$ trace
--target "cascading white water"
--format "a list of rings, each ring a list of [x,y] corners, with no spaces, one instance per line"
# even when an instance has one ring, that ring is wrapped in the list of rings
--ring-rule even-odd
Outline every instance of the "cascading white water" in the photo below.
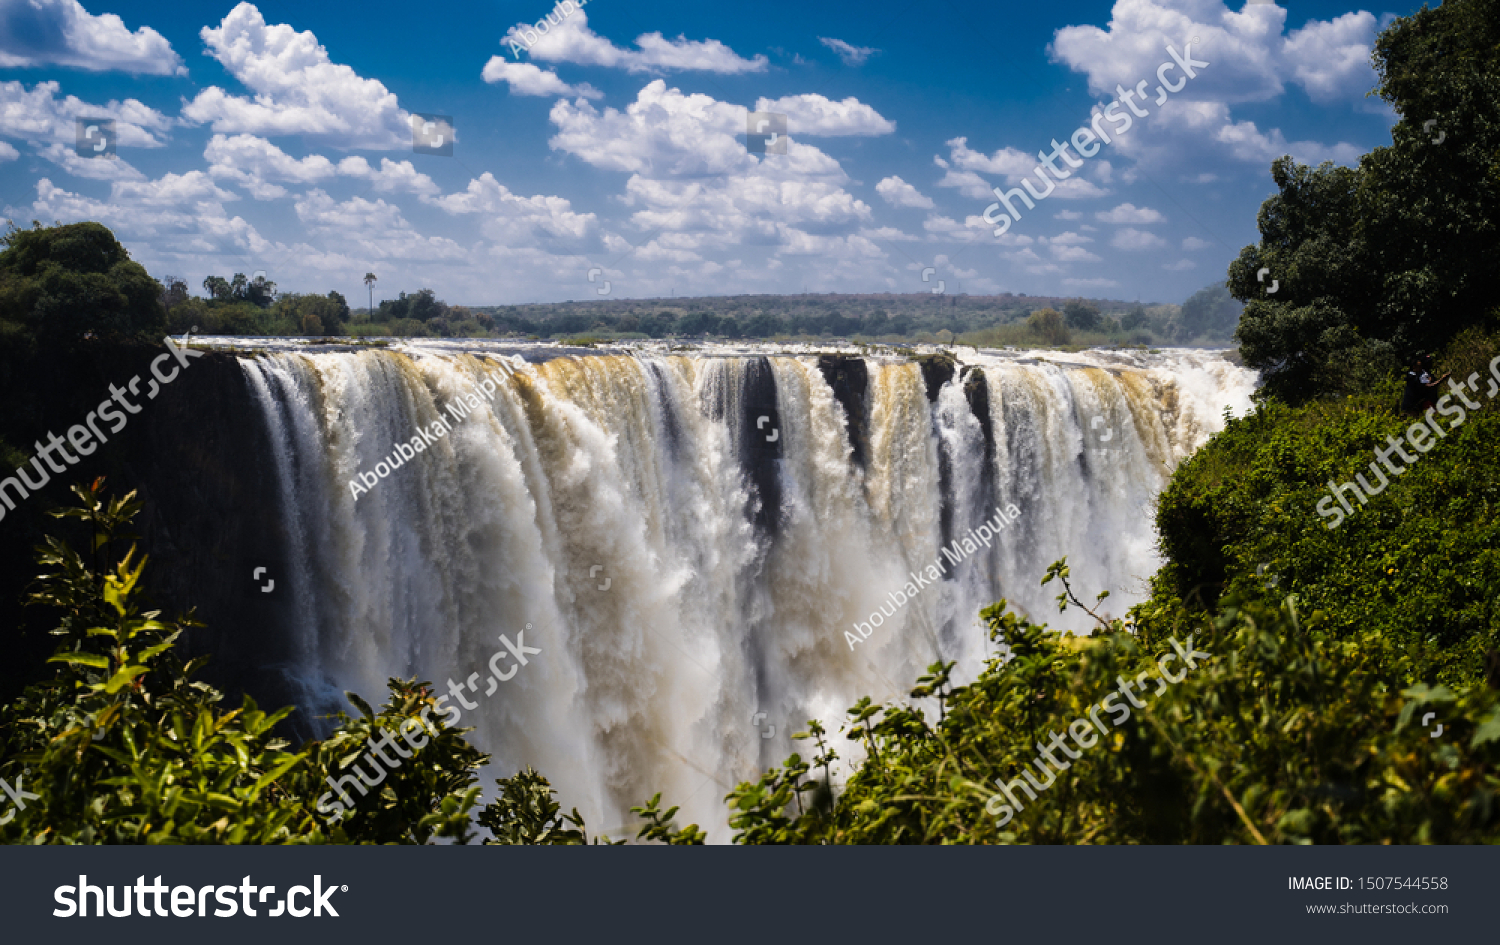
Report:
[[[292,672],[312,716],[343,705],[343,689],[379,698],[389,676],[429,678],[443,694],[478,674],[478,691],[463,689],[471,742],[494,755],[488,778],[534,765],[595,830],[633,836],[628,808],[659,792],[718,841],[729,839],[723,794],[794,750],[788,736],[816,716],[833,731],[857,698],[902,699],[927,664],[956,659],[956,680],[972,679],[988,652],[977,610],[1003,596],[1038,620],[1084,630],[1038,583],[1048,563],[1067,554],[1080,594],[1109,588],[1113,613],[1139,600],[1156,565],[1151,505],[1172,467],[1222,424],[1222,410],[1247,410],[1255,376],[1209,352],[1083,353],[1061,361],[999,353],[963,354],[960,366],[981,369],[989,416],[976,416],[961,372],[929,398],[920,366],[900,359],[866,359],[868,416],[853,420],[868,436],[862,463],[854,456],[847,413],[813,356],[793,348],[557,358],[510,374],[469,345],[323,354],[292,350],[241,361],[267,420],[286,518],[298,661]],[[361,495],[349,486],[487,377],[500,385],[495,397]],[[1010,505],[1021,513],[994,541],[951,564],[939,551]],[[490,655],[524,631],[524,644],[543,651],[486,697]],[[945,573],[898,608],[891,597],[932,564]],[[853,628],[883,615],[864,640]]]

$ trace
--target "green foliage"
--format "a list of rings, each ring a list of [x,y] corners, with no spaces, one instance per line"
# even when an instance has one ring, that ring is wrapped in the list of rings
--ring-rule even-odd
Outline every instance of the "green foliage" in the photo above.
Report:
[[[596,300],[474,308],[475,316],[495,334],[559,338],[582,335],[614,339],[633,337],[666,338],[789,339],[804,340],[843,338],[864,342],[1035,346],[1040,339],[1026,328],[1026,319],[1036,308],[1076,306],[1098,313],[1091,329],[1075,333],[1074,342],[1089,344],[1147,343],[1167,338],[1178,305],[1139,306],[1141,319],[1124,329],[1119,326],[1129,307],[1124,302],[1015,295],[913,294],[873,295],[729,296],[668,300]],[[1133,339],[1127,337],[1132,330],[1142,333]]]
[[[1065,345],[1071,340],[1071,332],[1062,314],[1052,308],[1044,308],[1031,314],[1027,320],[1027,328],[1045,343],[1052,345]]]
[[[231,335],[251,336],[267,334],[264,323],[265,311],[248,302],[214,302],[195,297],[191,297],[173,306],[168,316],[167,331],[172,334]]]
[[[349,320],[350,314],[349,308],[343,297],[336,292],[331,292],[326,296],[291,294],[284,294],[278,298],[272,310],[276,318],[295,326],[290,333],[318,336],[339,334],[341,326]]]
[[[131,495],[108,501],[97,483],[74,489],[80,505],[53,513],[88,525],[87,551],[81,554],[54,536],[39,553],[40,577],[31,601],[60,613],[55,678],[30,686],[22,698],[0,710],[0,777],[27,794],[25,807],[0,813],[0,841],[15,843],[171,843],[424,842],[439,836],[464,842],[472,836],[468,812],[478,800],[475,771],[487,759],[462,739],[462,731],[443,728],[421,751],[384,777],[379,791],[357,798],[352,811],[325,824],[328,780],[369,749],[369,740],[420,717],[433,702],[421,684],[391,680],[392,698],[378,717],[364,705],[359,719],[344,718],[332,737],[294,752],[274,729],[292,710],[264,713],[248,695],[238,709],[221,709],[222,694],[192,677],[208,658],[181,663],[175,651],[180,635],[199,625],[191,617],[166,621],[157,611],[142,611],[140,581],[145,565],[132,548],[115,558],[141,502]]]
[[[1400,115],[1391,146],[1373,150],[1353,169],[1324,164],[1315,170],[1281,157],[1271,168],[1278,191],[1260,210],[1261,244],[1245,248],[1229,270],[1229,291],[1247,304],[1237,333],[1247,364],[1263,372],[1264,392],[1295,403],[1323,393],[1359,393],[1377,384],[1416,349],[1435,350],[1468,326],[1482,325],[1500,297],[1500,226],[1500,120],[1493,104],[1500,99],[1500,0],[1454,0],[1397,20],[1379,36],[1373,60],[1380,77],[1378,92]]]
[[[328,336],[342,335],[351,317],[351,311],[344,296],[334,290],[325,295],[289,293],[276,294],[276,284],[259,277],[250,281],[240,272],[231,280],[209,275],[203,283],[208,299],[187,297],[185,283],[170,276],[164,299],[168,307],[168,330],[174,334],[191,332],[206,335],[274,336],[279,335]]]
[[[1412,681],[1432,677],[1452,685],[1475,684],[1482,676],[1487,652],[1500,645],[1500,476],[1493,458],[1500,435],[1500,414],[1486,396],[1488,358],[1500,350],[1495,338],[1485,344],[1463,335],[1462,368],[1481,369],[1478,400],[1484,405],[1422,455],[1405,447],[1417,459],[1398,476],[1378,466],[1391,483],[1364,506],[1351,498],[1355,512],[1335,528],[1316,510],[1332,483],[1352,482],[1357,473],[1376,486],[1380,479],[1369,470],[1378,448],[1388,449],[1388,437],[1402,438],[1415,419],[1395,413],[1400,391],[1393,385],[1376,394],[1292,408],[1270,400],[1248,417],[1230,421],[1224,431],[1180,467],[1158,501],[1157,523],[1167,564],[1153,579],[1153,604],[1169,612],[1184,602],[1199,609],[1212,606],[1220,594],[1231,591],[1267,599],[1290,593],[1324,613],[1327,632],[1342,639],[1373,631]],[[1452,419],[1438,418],[1445,430]]]
[[[66,351],[89,339],[108,343],[141,340],[159,343],[164,327],[163,289],[128,253],[107,228],[95,222],[45,227],[36,222],[29,231],[12,227],[0,240],[0,325],[29,335],[41,345]]]
[[[346,695],[359,714],[352,717],[340,711],[334,733],[321,742],[311,742],[306,748],[308,777],[297,786],[304,797],[318,796],[317,811],[331,815],[326,833],[332,842],[424,844],[438,836],[465,844],[474,838],[469,813],[479,802],[478,771],[490,757],[471,747],[462,735],[470,729],[451,729],[430,714],[436,709],[429,683],[393,678],[387,680],[391,695],[378,714],[355,693]]]
[[[276,284],[267,280],[262,276],[256,276],[253,280],[249,279],[242,273],[235,273],[230,281],[215,275],[207,276],[202,284],[211,301],[222,302],[232,302],[239,301],[248,302],[260,308],[270,307],[276,296]]]
[[[633,813],[648,821],[638,832],[638,839],[659,841],[669,845],[703,845],[707,836],[694,823],[680,829],[674,823],[677,806],[663,811],[659,807],[661,796],[658,792],[644,806],[631,808]]]
[[[1067,325],[1071,328],[1082,330],[1094,330],[1100,326],[1100,311],[1098,307],[1089,303],[1082,299],[1073,299],[1064,304],[1062,312],[1065,317]]]
[[[139,580],[146,561],[136,562],[134,548],[108,567],[100,567],[141,505],[132,495],[106,502],[97,481],[90,489],[74,487],[81,507],[56,514],[86,520],[92,531],[88,558],[52,538],[38,560],[43,569],[33,601],[63,613],[55,679],[32,687],[0,714],[0,777],[34,795],[0,827],[0,839],[13,843],[135,843],[278,842],[320,839],[309,810],[282,785],[303,759],[276,737],[274,727],[290,710],[266,714],[247,696],[239,710],[219,709],[220,694],[191,677],[203,660],[180,664],[172,643],[196,623],[189,618],[165,622],[156,611],[141,612]]]
[[[500,792],[495,799],[481,811],[476,820],[490,831],[492,837],[484,841],[488,845],[582,845],[588,843],[583,820],[575,808],[570,814],[563,814],[547,779],[528,766],[512,778],[496,780]]]

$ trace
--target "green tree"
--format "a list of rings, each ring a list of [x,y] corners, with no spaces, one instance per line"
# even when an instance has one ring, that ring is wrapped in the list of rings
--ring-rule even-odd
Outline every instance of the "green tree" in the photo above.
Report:
[[[202,626],[190,616],[174,619],[143,609],[142,577],[147,561],[138,556],[127,528],[142,505],[134,494],[106,499],[102,481],[74,489],[79,504],[51,514],[85,525],[86,553],[53,536],[37,556],[40,574],[32,602],[58,614],[56,676],[30,686],[21,698],[0,709],[0,778],[29,796],[0,815],[0,843],[424,843],[440,836],[466,843],[472,836],[471,811],[478,800],[477,771],[488,759],[432,712],[435,708],[428,684],[392,679],[390,700],[377,715],[358,695],[349,695],[360,716],[340,716],[332,735],[293,751],[275,728],[293,709],[264,713],[248,695],[235,710],[222,708],[222,694],[193,677],[209,657],[180,661],[177,648],[182,636]],[[389,737],[405,738],[416,750],[393,770],[384,770],[373,759],[372,741]],[[352,803],[342,810],[332,787],[364,755],[374,790],[347,789]]]
[[[336,293],[325,296],[287,293],[280,296],[271,312],[279,329],[291,333],[317,336],[342,334],[342,326],[347,319],[347,305],[340,305],[342,299],[333,298]]]
[[[1071,333],[1062,313],[1049,307],[1035,311],[1027,319],[1027,328],[1049,345],[1061,345],[1069,343],[1071,339]]]
[[[1272,164],[1272,176],[1280,192],[1266,201],[1259,210],[1260,246],[1245,248],[1229,268],[1228,288],[1236,298],[1248,301],[1236,333],[1246,364],[1261,372],[1264,391],[1293,401],[1323,392],[1345,392],[1348,365],[1379,356],[1382,350],[1361,334],[1358,316],[1373,310],[1378,285],[1357,234],[1360,215],[1358,200],[1360,172],[1326,163],[1314,170],[1283,157]]]
[[[257,276],[245,285],[243,292],[243,299],[264,309],[271,306],[276,297],[276,284],[267,280],[264,276]]]
[[[89,489],[74,487],[80,506],[53,514],[83,520],[92,531],[88,558],[52,537],[38,560],[43,568],[33,601],[60,612],[57,678],[32,688],[0,714],[0,772],[12,785],[25,778],[34,797],[0,828],[6,842],[82,843],[276,842],[316,830],[309,811],[280,784],[302,760],[274,735],[274,727],[291,709],[267,715],[248,696],[237,711],[217,709],[218,692],[189,679],[206,657],[182,665],[173,651],[174,642],[197,623],[189,617],[173,621],[141,608],[140,579],[146,563],[132,548],[116,561],[112,558],[140,504],[133,494],[107,501],[99,481]]]
[[[1324,392],[1347,393],[1369,388],[1414,350],[1439,348],[1464,328],[1484,323],[1500,297],[1500,178],[1500,121],[1493,103],[1500,98],[1500,0],[1455,0],[1394,21],[1378,38],[1373,59],[1379,78],[1378,94],[1402,117],[1392,130],[1392,144],[1365,155],[1356,168],[1301,166],[1284,156],[1273,164],[1272,175],[1279,192],[1260,208],[1260,245],[1245,248],[1229,270],[1229,291],[1247,304],[1237,334],[1247,364],[1262,371],[1265,392],[1298,401]]]
[[[186,281],[178,277],[169,275],[162,280],[163,290],[161,298],[162,304],[169,318],[173,309],[177,306],[187,301],[190,297]]]
[[[17,325],[45,346],[68,349],[87,339],[106,342],[141,340],[158,343],[164,331],[163,287],[144,270],[103,224],[79,223],[48,227],[35,222],[29,231],[11,227],[0,240],[0,321]]]
[[[220,276],[210,275],[204,279],[202,285],[211,300],[222,301],[228,301],[232,299],[233,295],[230,283]]]
[[[1099,325],[1100,309],[1080,298],[1071,300],[1064,304],[1062,311],[1070,328],[1087,331],[1096,329]]]
[[[428,288],[422,288],[407,298],[409,307],[407,316],[423,322],[446,316],[448,309],[446,304],[436,299],[435,291]]]
[[[347,324],[351,316],[351,311],[346,299],[339,292],[331,290],[326,297],[334,304],[334,319],[340,324]]]

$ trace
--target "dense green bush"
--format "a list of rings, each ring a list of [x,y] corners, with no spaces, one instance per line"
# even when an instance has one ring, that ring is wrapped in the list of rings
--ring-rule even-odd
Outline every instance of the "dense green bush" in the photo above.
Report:
[[[1317,510],[1332,484],[1354,481],[1357,473],[1374,486],[1380,481],[1368,468],[1390,437],[1401,438],[1416,419],[1398,414],[1400,387],[1392,383],[1377,393],[1290,407],[1272,399],[1248,417],[1236,420],[1181,466],[1158,501],[1158,530],[1167,565],[1153,578],[1154,605],[1169,612],[1183,600],[1196,607],[1211,606],[1222,592],[1239,591],[1269,600],[1290,593],[1326,614],[1328,633],[1345,638],[1370,630],[1401,658],[1412,680],[1431,677],[1453,685],[1474,683],[1482,674],[1486,653],[1500,645],[1500,469],[1494,460],[1500,436],[1500,401],[1490,401],[1489,356],[1500,353],[1500,343],[1471,331],[1456,342],[1449,360],[1458,379],[1479,373],[1478,391],[1469,395],[1482,405],[1423,455],[1406,447],[1416,459],[1398,476],[1385,471],[1390,484],[1363,506],[1350,497],[1352,513],[1336,526]],[[1453,418],[1438,420],[1446,430]]]

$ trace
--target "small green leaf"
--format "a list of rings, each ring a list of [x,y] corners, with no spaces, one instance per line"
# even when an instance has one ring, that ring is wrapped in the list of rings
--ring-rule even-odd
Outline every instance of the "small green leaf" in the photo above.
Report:
[[[1491,741],[1500,739],[1500,706],[1491,709],[1482,719],[1471,740],[1470,747],[1474,748]]]
[[[351,691],[346,691],[345,695],[349,702],[357,708],[365,718],[372,722],[375,720],[375,714],[367,702],[357,694]]]
[[[290,757],[277,765],[257,780],[252,790],[252,796],[258,795],[265,787],[272,783],[304,759],[304,756],[299,754]]]
[[[131,665],[121,669],[102,687],[106,693],[113,694],[123,687],[130,684],[136,677],[148,671],[148,667],[137,665]]]
[[[110,659],[105,656],[83,653],[73,653],[51,657],[47,662],[60,662],[93,667],[107,670],[110,666]]]

